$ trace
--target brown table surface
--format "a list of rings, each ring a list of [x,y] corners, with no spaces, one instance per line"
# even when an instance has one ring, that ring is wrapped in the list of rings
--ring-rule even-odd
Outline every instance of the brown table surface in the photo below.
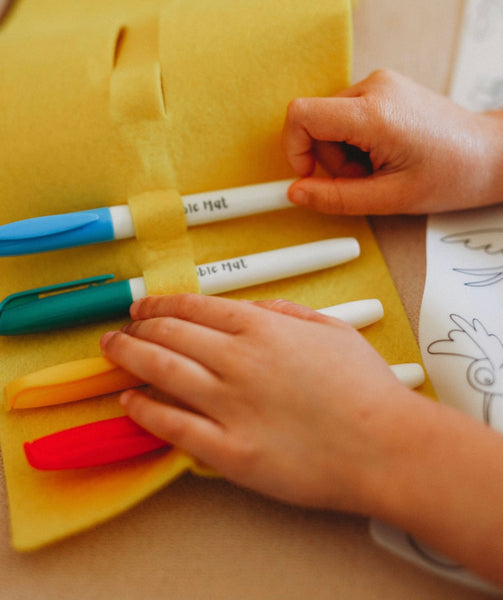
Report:
[[[417,569],[376,546],[369,537],[367,519],[359,517],[304,510],[282,505],[218,480],[207,480],[186,476],[129,512],[95,529],[32,554],[17,554],[9,546],[8,511],[4,482],[0,477],[0,596],[1,600],[114,599],[129,600],[159,598],[182,600],[306,599],[389,600],[406,598],[471,600],[484,597],[481,593],[460,587]],[[439,92],[448,92],[464,0],[358,0],[354,16],[355,38],[354,81],[361,79],[378,67],[392,68]],[[374,230],[416,333],[425,269],[424,242],[425,219],[420,217],[385,217],[372,219]]]

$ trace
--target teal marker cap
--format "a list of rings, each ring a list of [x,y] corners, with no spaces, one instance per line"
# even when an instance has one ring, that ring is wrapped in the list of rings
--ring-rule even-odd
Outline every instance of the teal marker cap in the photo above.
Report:
[[[25,291],[8,296],[0,304],[0,335],[16,335],[36,333],[81,325],[128,315],[130,306],[133,301],[129,280],[106,283],[115,277],[111,274],[109,274]]]

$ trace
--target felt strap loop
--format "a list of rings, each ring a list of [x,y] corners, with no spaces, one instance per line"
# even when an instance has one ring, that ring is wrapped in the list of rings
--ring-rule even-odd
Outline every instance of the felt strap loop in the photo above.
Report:
[[[145,120],[162,120],[166,115],[161,80],[161,69],[159,61],[158,40],[159,23],[157,18],[152,18],[142,22],[136,23],[132,26],[123,26],[117,36],[114,57],[114,67],[111,78],[110,87],[110,106],[112,118],[119,122]]]
[[[132,215],[139,247],[137,257],[144,276],[148,294],[162,294],[200,291],[193,256],[192,247],[186,233],[186,226],[183,207],[180,196],[176,190],[170,189],[143,193],[129,199],[129,205]]]

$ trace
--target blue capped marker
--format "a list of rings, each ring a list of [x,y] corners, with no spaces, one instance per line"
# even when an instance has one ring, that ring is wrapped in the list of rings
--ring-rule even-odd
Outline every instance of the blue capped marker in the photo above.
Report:
[[[15,222],[0,226],[0,256],[14,256],[38,253],[135,237],[135,228],[128,205],[115,206],[64,214],[38,217]],[[264,212],[292,207],[287,197],[287,191],[294,179],[182,196],[187,226],[194,226]]]
[[[51,216],[39,217],[11,223],[0,227],[0,256],[12,256],[37,253],[127,238],[134,236],[135,231],[130,211],[127,205]]]

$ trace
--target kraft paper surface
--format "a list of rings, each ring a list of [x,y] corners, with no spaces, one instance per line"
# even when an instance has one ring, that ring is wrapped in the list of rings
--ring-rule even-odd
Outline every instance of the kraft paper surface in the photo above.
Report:
[[[25,289],[107,273],[122,279],[144,275],[149,294],[198,291],[195,264],[331,237],[355,236],[363,249],[360,259],[333,269],[227,294],[231,297],[255,299],[281,297],[317,308],[351,300],[378,297],[384,303],[385,319],[363,332],[389,363],[420,361],[414,338],[384,262],[365,219],[331,217],[296,208],[186,230],[180,195],[292,177],[279,145],[287,102],[298,96],[329,95],[349,85],[351,58],[351,8],[349,0],[251,0],[245,3],[222,0],[165,1],[158,0],[69,3],[58,0],[22,0],[0,34],[0,164],[1,223],[37,216],[128,203],[132,211],[138,238],[38,255],[0,259],[0,297]],[[181,451],[159,452],[120,464],[78,471],[37,472],[26,463],[22,442],[73,426],[122,414],[115,395],[61,406],[0,414],[0,429],[3,461],[10,507],[12,544],[18,550],[31,550],[90,527],[125,510],[195,466],[193,459]],[[98,355],[100,334],[122,324],[117,321],[44,334],[0,339],[0,388],[20,375],[63,362]]]

